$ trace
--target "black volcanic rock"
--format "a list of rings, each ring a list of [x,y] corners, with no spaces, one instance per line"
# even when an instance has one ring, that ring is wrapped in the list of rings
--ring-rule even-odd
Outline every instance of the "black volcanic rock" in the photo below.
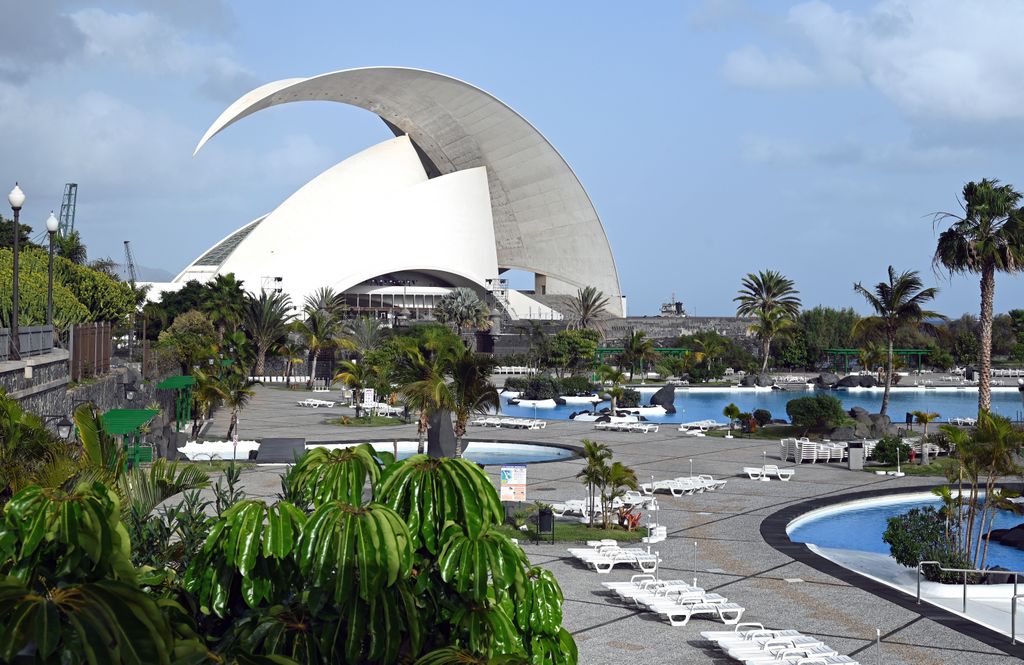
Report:
[[[431,415],[427,435],[427,453],[431,458],[454,457],[456,446],[456,439],[453,429],[450,411],[437,411]]]
[[[674,406],[674,393],[675,385],[669,384],[662,387],[651,396],[650,401],[651,406],[662,406],[668,414],[673,414],[677,411]]]

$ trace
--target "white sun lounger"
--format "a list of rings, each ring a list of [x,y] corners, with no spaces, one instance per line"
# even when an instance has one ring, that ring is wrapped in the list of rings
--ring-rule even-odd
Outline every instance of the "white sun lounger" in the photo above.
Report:
[[[723,641],[735,641],[748,640],[757,637],[798,636],[802,634],[798,631],[790,629],[765,629],[763,624],[755,622],[746,622],[736,624],[733,630],[701,631],[701,637],[717,644]]]
[[[780,480],[785,481],[789,481],[795,474],[795,470],[787,468],[785,469],[781,468],[777,465],[767,465],[763,467],[763,473],[768,476],[774,476]]]
[[[680,604],[670,607],[658,608],[657,613],[668,621],[673,626],[685,626],[692,617],[699,615],[714,615],[725,625],[738,624],[746,608],[734,603],[702,603],[700,604]]]

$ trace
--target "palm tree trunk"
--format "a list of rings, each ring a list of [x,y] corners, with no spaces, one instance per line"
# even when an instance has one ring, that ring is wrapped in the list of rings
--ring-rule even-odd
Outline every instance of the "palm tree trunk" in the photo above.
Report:
[[[418,441],[417,454],[425,454],[425,440],[428,427],[427,412],[423,408],[420,412],[418,426]]]
[[[983,267],[980,285],[981,291],[981,312],[980,316],[981,338],[981,346],[979,354],[980,373],[979,380],[979,412],[989,411],[991,407],[991,353],[994,295],[994,276],[995,268],[991,261],[987,261]]]
[[[889,402],[893,371],[894,361],[894,337],[891,333],[888,337],[887,358],[887,367],[882,404],[880,412],[880,415],[886,415]]]
[[[460,459],[463,455],[462,440],[466,430],[466,422],[461,416],[457,418],[455,426],[456,442],[455,457]]]
[[[763,375],[766,371],[770,352],[771,338],[766,337],[762,343],[762,354],[763,358],[761,372]]]
[[[262,376],[265,369],[265,361],[267,349],[261,346],[257,350],[257,354],[253,374],[256,376]]]
[[[319,351],[314,351],[312,354],[311,371],[308,386],[311,389],[315,380],[316,374],[316,370]]]

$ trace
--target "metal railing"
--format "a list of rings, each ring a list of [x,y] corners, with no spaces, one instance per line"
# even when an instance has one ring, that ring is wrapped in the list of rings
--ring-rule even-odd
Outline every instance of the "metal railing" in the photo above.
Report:
[[[917,563],[917,589],[916,600],[917,604],[921,604],[921,586],[922,566],[927,565],[933,565],[943,572],[962,573],[963,577],[962,585],[963,589],[962,600],[962,613],[967,614],[967,582],[968,574],[986,574],[1013,575],[1013,594],[1011,598],[1011,643],[1015,645],[1017,599],[1024,596],[1018,592],[1019,575],[1024,575],[1022,571],[1015,571],[951,568],[941,567],[941,562],[928,560]]]
[[[20,327],[18,332],[19,350],[22,359],[34,356],[43,355],[52,351],[54,347],[54,326],[42,325],[40,326],[28,326]],[[10,360],[10,328],[0,328],[0,361]]]

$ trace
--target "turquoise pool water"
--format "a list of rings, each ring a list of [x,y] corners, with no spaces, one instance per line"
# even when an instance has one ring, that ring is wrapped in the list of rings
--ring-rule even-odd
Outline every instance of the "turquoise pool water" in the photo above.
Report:
[[[757,409],[767,409],[776,418],[786,418],[785,407],[787,402],[797,397],[816,394],[814,391],[754,391],[750,389],[695,389],[675,392],[676,414],[646,417],[649,421],[675,423],[712,419],[723,422],[722,410],[730,402],[734,403],[744,412],[752,412]],[[924,410],[941,414],[941,420],[977,415],[977,390],[935,389],[931,390],[902,390],[891,392],[889,412],[894,421],[901,421],[907,411]],[[534,417],[546,419],[568,419],[570,414],[585,409],[583,405],[567,405],[550,408],[539,408],[511,405],[502,397],[502,414],[514,417]],[[857,405],[874,414],[880,409],[882,394],[880,390],[837,390],[828,393],[840,399],[847,410]],[[1021,395],[1015,390],[993,390],[992,411],[1014,419],[1024,410]],[[653,389],[642,390],[642,404],[648,404]],[[598,405],[598,409],[610,406],[606,402]]]
[[[540,444],[528,444],[485,442],[471,441],[465,444],[464,457],[478,464],[486,465],[523,464],[569,459],[576,454],[570,449]],[[417,441],[398,441],[398,459],[404,459],[416,453]],[[394,443],[390,441],[371,442],[375,449],[393,453]],[[357,444],[322,444],[326,448],[338,448]],[[308,444],[308,448],[316,444]]]
[[[911,500],[895,498],[891,500],[869,505],[854,505],[821,515],[800,520],[788,531],[791,541],[813,544],[820,546],[889,554],[889,547],[882,539],[889,518],[906,512],[915,507],[933,506],[937,508],[942,505],[939,499],[916,498]],[[991,542],[986,566],[998,565],[1012,570],[1024,571],[1024,551]],[[1024,518],[1005,511],[1000,511],[995,518],[995,528],[1011,528],[1024,522]]]

